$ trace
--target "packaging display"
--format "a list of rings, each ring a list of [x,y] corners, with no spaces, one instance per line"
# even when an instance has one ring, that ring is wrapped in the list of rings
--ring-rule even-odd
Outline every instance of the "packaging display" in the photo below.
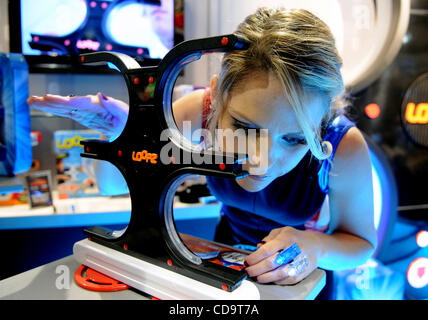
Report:
[[[45,170],[41,171],[37,171],[31,172],[26,176],[26,186],[28,194],[28,198],[31,208],[50,206],[53,204],[52,199],[51,178],[51,174],[50,170]]]
[[[83,158],[79,155],[83,152],[83,147],[80,142],[83,140],[100,139],[100,133],[93,130],[60,130],[54,132],[54,145],[56,160],[56,181],[59,199],[73,198],[93,196],[99,196],[99,190],[95,179],[94,168],[94,159]]]
[[[244,262],[246,257],[252,252],[238,248],[199,238],[191,235],[180,233],[180,237],[188,249],[198,256],[202,259],[229,268],[236,270],[241,270],[245,268]]]
[[[10,193],[2,194],[0,196],[0,207],[6,206],[19,205],[27,204],[28,202],[28,196],[26,192],[12,192],[14,193]]]

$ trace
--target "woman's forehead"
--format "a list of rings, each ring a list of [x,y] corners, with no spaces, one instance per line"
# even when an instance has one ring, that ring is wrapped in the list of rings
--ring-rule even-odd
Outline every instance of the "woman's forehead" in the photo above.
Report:
[[[255,72],[252,77],[247,77],[238,84],[230,93],[228,101],[226,106],[230,113],[237,115],[260,127],[269,127],[273,125],[280,126],[285,126],[291,129],[299,129],[295,112],[285,93],[283,88],[277,77],[270,73]],[[304,105],[303,106],[306,116],[311,118],[311,121],[318,127],[326,111],[325,100],[323,96],[314,90],[304,92],[304,96],[300,98]]]

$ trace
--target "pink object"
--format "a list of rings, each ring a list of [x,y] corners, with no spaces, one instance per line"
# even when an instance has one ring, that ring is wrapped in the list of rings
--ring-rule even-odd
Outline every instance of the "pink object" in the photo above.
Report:
[[[419,278],[422,278],[425,273],[425,267],[421,267],[417,269],[417,274]]]
[[[100,44],[98,41],[94,41],[89,39],[84,39],[86,40],[78,40],[76,44],[76,47],[80,49],[89,49],[95,51],[97,51],[100,46]]]

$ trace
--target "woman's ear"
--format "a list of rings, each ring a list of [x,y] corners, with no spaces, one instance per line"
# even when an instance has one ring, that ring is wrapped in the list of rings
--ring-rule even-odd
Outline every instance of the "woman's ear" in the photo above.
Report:
[[[211,98],[212,104],[215,101],[217,94],[218,76],[217,75],[213,75],[211,79],[210,85],[211,89]]]

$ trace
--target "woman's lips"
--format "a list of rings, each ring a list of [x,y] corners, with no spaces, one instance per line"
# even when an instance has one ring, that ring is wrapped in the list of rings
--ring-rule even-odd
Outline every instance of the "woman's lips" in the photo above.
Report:
[[[270,176],[262,175],[249,175],[248,177],[257,181],[266,181],[269,177]]]

